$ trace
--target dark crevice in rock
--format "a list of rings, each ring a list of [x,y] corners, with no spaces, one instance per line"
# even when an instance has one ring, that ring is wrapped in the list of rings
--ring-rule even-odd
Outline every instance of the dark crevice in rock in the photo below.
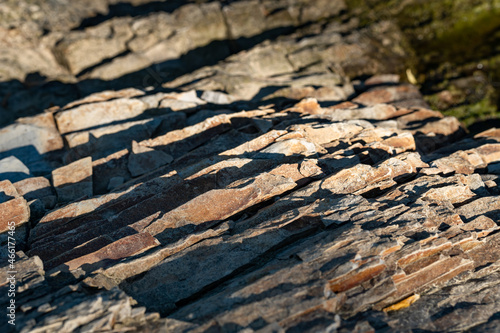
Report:
[[[284,251],[289,247],[294,245],[294,243],[305,237],[315,234],[318,230],[313,229],[295,235],[287,239],[276,245],[257,257],[249,263],[240,267],[223,278],[208,285],[189,297],[178,301],[175,304],[179,309],[192,303],[203,297],[208,297],[211,295],[216,293],[225,287],[225,286],[238,277],[247,274],[252,271],[256,270],[260,267],[262,267],[275,258],[279,253]],[[162,313],[162,315],[167,315],[170,313]]]

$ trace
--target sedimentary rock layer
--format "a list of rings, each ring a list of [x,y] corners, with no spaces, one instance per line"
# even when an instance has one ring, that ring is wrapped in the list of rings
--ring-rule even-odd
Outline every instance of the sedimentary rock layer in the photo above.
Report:
[[[205,37],[227,38],[244,49],[223,61],[171,78],[150,89],[132,88],[100,91],[36,116],[23,118],[0,130],[0,200],[0,242],[5,249],[15,237],[17,253],[10,258],[16,270],[16,329],[23,332],[123,331],[180,332],[288,332],[443,331],[485,331],[499,326],[500,131],[496,128],[469,137],[457,119],[429,109],[416,87],[389,73],[398,66],[398,53],[383,46],[401,42],[399,34],[389,24],[379,23],[358,30],[353,23],[334,20],[343,8],[343,1],[317,1],[324,10],[320,11],[301,2],[237,1],[224,4],[208,2],[176,7],[169,13],[155,13],[148,17],[111,19],[69,34],[56,46],[58,59],[72,74],[107,79],[140,51],[146,56],[170,55],[171,60],[214,41]],[[9,302],[9,253],[2,251],[0,270],[0,300]],[[303,26],[271,42],[252,39],[264,31],[288,26]],[[203,20],[206,34],[200,36],[186,16],[213,17],[213,25]],[[81,60],[82,44],[110,46]],[[250,9],[262,12],[259,24],[242,20]],[[394,57],[373,56],[374,47]],[[308,25],[309,21],[325,18],[323,25]],[[169,25],[173,21],[170,32],[151,22]],[[112,54],[120,54],[113,61],[100,63]],[[193,39],[180,46],[186,32]],[[135,52],[122,54],[125,46]],[[360,76],[355,83],[349,77]]]

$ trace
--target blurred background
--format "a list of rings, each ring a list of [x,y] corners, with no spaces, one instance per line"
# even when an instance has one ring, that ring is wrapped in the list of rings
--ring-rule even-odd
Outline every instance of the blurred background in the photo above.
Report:
[[[182,89],[182,84],[166,84],[198,70],[222,62],[230,62],[231,55],[248,50],[262,43],[272,42],[286,36],[295,38],[298,44],[311,35],[325,34],[325,45],[333,43],[327,31],[335,31],[342,38],[354,31],[359,32],[358,37],[347,38],[347,44],[365,48],[364,58],[372,58],[377,61],[360,61],[354,56],[345,56],[347,51],[330,53],[331,62],[328,68],[354,84],[376,74],[394,73],[400,75],[401,80],[417,85],[432,108],[457,117],[474,133],[494,126],[499,127],[500,81],[500,0],[416,0],[396,1],[362,0],[265,0],[225,1],[195,0],[191,1],[113,0],[3,0],[0,4],[0,126],[8,125],[18,118],[39,113],[48,108],[60,106],[96,91],[129,87],[153,89],[164,87]],[[306,66],[312,70],[319,70],[312,59]],[[315,58],[314,52],[305,53],[308,58]],[[336,60],[344,55],[346,59]]]

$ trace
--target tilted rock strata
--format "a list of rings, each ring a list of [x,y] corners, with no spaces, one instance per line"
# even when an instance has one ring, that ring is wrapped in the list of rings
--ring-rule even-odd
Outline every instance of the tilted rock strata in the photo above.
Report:
[[[497,128],[469,138],[457,120],[429,109],[415,86],[399,82],[398,75],[375,75],[353,86],[348,75],[370,75],[388,71],[382,58],[368,58],[377,37],[398,38],[385,23],[366,28],[363,32],[350,28],[352,23],[331,23],[286,36],[276,41],[260,43],[221,62],[161,83],[168,88],[101,91],[37,116],[23,118],[1,130],[0,156],[6,172],[0,172],[0,241],[6,246],[9,222],[16,224],[17,324],[21,331],[59,332],[127,330],[161,332],[250,331],[392,331],[415,330],[442,331],[487,330],[498,325],[500,184],[500,136]],[[210,2],[175,10],[166,16],[180,20],[190,9],[239,22],[248,8],[266,8],[265,29],[280,27],[279,17],[301,21],[331,14],[307,10],[282,12],[280,3],[243,1],[224,6]],[[86,69],[70,62],[78,58],[79,34],[92,34],[94,39],[110,39],[109,29],[117,29],[116,38],[134,38],[118,18],[84,31],[72,31],[58,47],[72,71],[93,75],[115,61],[94,68],[95,59],[89,57]],[[138,51],[149,43],[147,20],[129,19],[143,39],[127,46]],[[228,22],[232,35],[242,44],[261,30],[240,29]],[[0,272],[5,282],[9,269],[3,250]],[[112,44],[106,52],[121,52],[123,44]],[[6,303],[8,283],[0,284]],[[340,10],[336,2],[330,2],[333,13]],[[338,63],[326,65],[333,54]],[[155,40],[150,46],[166,47]]]
[[[115,191],[94,197],[93,181],[114,181],[84,170],[101,167],[89,156],[52,171],[53,190],[47,190],[43,177],[33,178],[33,184],[3,182],[4,204],[16,204],[27,212],[19,224],[29,221],[29,187],[44,189],[37,198],[51,208],[57,193],[60,204],[29,230],[29,256],[37,259],[42,281],[47,275],[46,289],[72,283],[81,300],[76,303],[62,300],[57,311],[74,311],[83,317],[83,305],[97,297],[104,307],[77,323],[63,319],[53,322],[44,320],[45,307],[54,308],[54,301],[42,287],[31,296],[44,302],[20,308],[19,318],[27,327],[62,330],[145,325],[153,329],[196,330],[231,327],[230,331],[243,328],[324,329],[338,322],[338,330],[366,326],[398,330],[410,327],[439,331],[451,327],[461,330],[490,324],[495,315],[495,298],[482,305],[483,315],[467,322],[455,321],[441,309],[475,299],[485,287],[494,292],[498,262],[498,175],[488,170],[500,160],[498,134],[493,130],[457,143],[444,145],[460,134],[460,126],[435,126],[435,132],[426,133],[424,129],[445,119],[432,111],[381,104],[363,106],[351,101],[346,107],[324,107],[310,98],[282,110],[272,108],[243,112],[230,111],[146,140],[123,142],[123,153],[111,153],[123,160],[124,176]],[[122,291],[162,317],[149,315],[139,323],[131,313],[113,312],[125,300]],[[413,321],[403,315],[407,306],[425,318]],[[471,293],[447,294],[442,290],[467,286]],[[370,92],[352,100],[385,100]],[[475,313],[476,307],[457,307],[458,313]],[[150,152],[167,153],[170,159],[159,158]],[[144,168],[145,172],[132,173],[131,166]],[[75,156],[74,148],[68,147],[67,157]],[[121,99],[91,103],[122,103]],[[390,307],[409,297],[414,297],[402,305]],[[259,120],[271,124],[262,131]],[[186,111],[191,117],[202,111]],[[126,97],[132,101],[143,96]],[[75,189],[63,192],[69,185]]]

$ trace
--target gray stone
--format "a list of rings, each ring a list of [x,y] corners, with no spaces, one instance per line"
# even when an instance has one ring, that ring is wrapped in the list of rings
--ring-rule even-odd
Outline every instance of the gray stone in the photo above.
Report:
[[[136,177],[156,169],[173,161],[173,157],[169,155],[160,150],[157,150],[143,146],[140,146],[136,141],[132,141],[132,152],[129,156],[128,161],[128,168],[132,176]]]
[[[30,170],[18,159],[14,156],[10,156],[0,160],[0,180],[8,180],[12,182],[16,182],[30,177]]]

